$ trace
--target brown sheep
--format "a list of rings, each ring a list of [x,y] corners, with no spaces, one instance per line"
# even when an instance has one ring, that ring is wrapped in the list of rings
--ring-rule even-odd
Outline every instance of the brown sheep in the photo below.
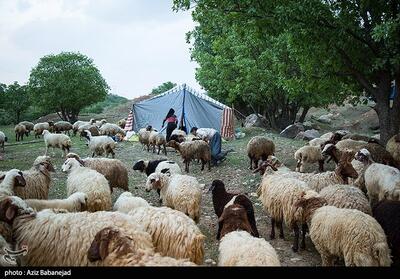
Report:
[[[267,160],[268,156],[270,155],[274,155],[275,151],[275,144],[269,139],[265,137],[261,136],[255,136],[248,142],[247,147],[247,153],[250,160],[250,169],[253,169],[253,161],[254,163],[254,168],[257,168],[259,159],[264,161]]]
[[[17,124],[14,129],[16,137],[16,141],[21,141],[19,140],[23,141],[23,137],[27,132],[27,130],[25,126],[21,124]]]

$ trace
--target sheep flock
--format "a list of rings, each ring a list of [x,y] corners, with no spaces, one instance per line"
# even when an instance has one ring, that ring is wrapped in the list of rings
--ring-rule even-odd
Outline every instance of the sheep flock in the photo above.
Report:
[[[118,141],[126,135],[124,118],[116,123],[108,123],[106,119],[71,122],[62,121],[37,123],[25,122],[18,123],[13,131],[18,142],[26,140],[32,130],[38,144],[25,146],[32,151],[24,159],[23,169],[20,163],[13,165],[17,157],[7,145],[7,138],[14,137],[0,130],[0,149],[6,155],[0,163],[0,266],[177,266],[181,267],[202,266],[292,266],[300,265],[319,266],[400,266],[400,135],[395,135],[384,147],[374,140],[354,134],[333,131],[300,146],[298,141],[289,149],[281,144],[278,136],[266,133],[240,139],[242,146],[230,142],[237,150],[235,160],[239,158],[241,167],[223,168],[234,163],[229,158],[220,166],[210,166],[211,151],[208,142],[174,132],[178,136],[166,143],[164,134],[149,126],[138,130],[138,142]],[[28,252],[10,257],[3,256],[9,251],[21,250],[28,246]],[[286,158],[281,154],[289,154],[291,158]]]

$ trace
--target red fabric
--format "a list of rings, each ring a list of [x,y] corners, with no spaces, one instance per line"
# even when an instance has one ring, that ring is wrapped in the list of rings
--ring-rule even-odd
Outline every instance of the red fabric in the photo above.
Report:
[[[167,117],[166,122],[176,122],[177,120],[178,119],[174,116],[172,116],[168,118]]]
[[[224,108],[223,113],[221,127],[221,135],[223,138],[232,139],[233,139],[235,135],[234,132],[234,127],[233,110],[230,108]]]
[[[125,131],[132,131],[133,127],[133,114],[131,110],[130,112],[127,119],[126,124],[124,128]]]

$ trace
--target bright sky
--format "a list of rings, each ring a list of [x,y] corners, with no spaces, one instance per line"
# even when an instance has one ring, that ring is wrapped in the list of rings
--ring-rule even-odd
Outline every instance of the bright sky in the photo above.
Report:
[[[17,81],[21,84],[25,84],[28,80],[30,71],[38,62],[41,57],[48,54],[57,54],[63,51],[78,51],[92,58],[111,88],[111,92],[131,99],[148,93],[155,87],[166,81],[170,81],[178,83],[185,83],[197,90],[201,89],[195,79],[195,71],[196,63],[190,61],[189,45],[185,43],[185,33],[193,29],[194,25],[189,12],[180,12],[176,13],[172,11],[172,0],[0,0],[0,82],[8,84]]]

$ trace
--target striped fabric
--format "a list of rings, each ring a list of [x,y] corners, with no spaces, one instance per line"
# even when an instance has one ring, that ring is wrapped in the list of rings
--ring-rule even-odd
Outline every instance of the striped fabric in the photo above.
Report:
[[[226,139],[233,139],[235,135],[234,132],[234,125],[233,110],[230,108],[224,108],[222,117],[221,130],[221,136]]]
[[[124,130],[127,131],[132,131],[133,127],[133,114],[132,110],[131,110],[128,116]]]

